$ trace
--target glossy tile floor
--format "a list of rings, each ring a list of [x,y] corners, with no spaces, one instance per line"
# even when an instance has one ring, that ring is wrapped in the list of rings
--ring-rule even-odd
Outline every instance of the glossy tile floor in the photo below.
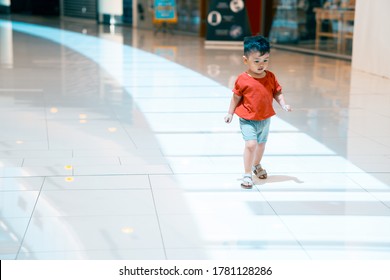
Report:
[[[256,182],[254,190],[240,189],[243,144],[236,117],[232,124],[225,124],[223,118],[228,107],[234,78],[242,71],[241,50],[205,50],[201,38],[159,33],[122,27],[107,27],[90,23],[26,18],[11,21],[4,18],[0,20],[0,212],[0,259],[277,259],[298,260],[321,259],[390,259],[390,80],[351,70],[350,62],[272,49],[271,68],[277,75],[293,112],[287,113],[276,107],[278,115],[272,120],[270,137],[263,163],[269,173],[269,179]]]

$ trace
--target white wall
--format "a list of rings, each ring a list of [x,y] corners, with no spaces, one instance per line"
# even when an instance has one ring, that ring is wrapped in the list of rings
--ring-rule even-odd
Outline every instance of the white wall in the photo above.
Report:
[[[352,64],[353,68],[384,77],[390,78],[390,0],[356,0],[355,22],[354,29]]]

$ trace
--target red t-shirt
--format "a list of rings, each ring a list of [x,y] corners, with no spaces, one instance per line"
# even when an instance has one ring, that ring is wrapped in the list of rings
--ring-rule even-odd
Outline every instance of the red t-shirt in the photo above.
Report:
[[[249,75],[245,72],[239,75],[236,80],[233,93],[243,97],[235,109],[235,113],[240,117],[249,120],[264,120],[276,114],[272,106],[274,94],[279,93],[282,89],[273,73],[269,71],[266,71],[266,76],[262,78],[255,78]]]

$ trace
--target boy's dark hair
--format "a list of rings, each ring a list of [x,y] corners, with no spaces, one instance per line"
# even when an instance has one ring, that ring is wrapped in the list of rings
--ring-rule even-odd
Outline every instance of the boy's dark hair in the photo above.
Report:
[[[268,40],[264,37],[260,35],[256,35],[256,36],[245,37],[244,40],[244,55],[247,56],[251,53],[256,52],[260,52],[261,55],[263,55],[270,52],[270,44]]]

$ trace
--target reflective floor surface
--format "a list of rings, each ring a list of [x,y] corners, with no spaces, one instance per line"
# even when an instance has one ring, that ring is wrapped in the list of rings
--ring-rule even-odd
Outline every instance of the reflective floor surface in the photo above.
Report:
[[[390,80],[352,70],[350,62],[272,49],[270,67],[276,74],[294,111],[288,114],[275,106],[278,115],[273,118],[263,164],[270,175],[267,180],[257,180],[253,190],[240,189],[243,144],[236,117],[230,125],[222,121],[228,108],[235,77],[244,69],[241,50],[205,49],[202,38],[159,33],[122,27],[111,27],[82,22],[35,19],[14,20],[0,19],[0,242],[0,259],[267,259],[307,260],[332,259],[390,259],[390,97]]]

